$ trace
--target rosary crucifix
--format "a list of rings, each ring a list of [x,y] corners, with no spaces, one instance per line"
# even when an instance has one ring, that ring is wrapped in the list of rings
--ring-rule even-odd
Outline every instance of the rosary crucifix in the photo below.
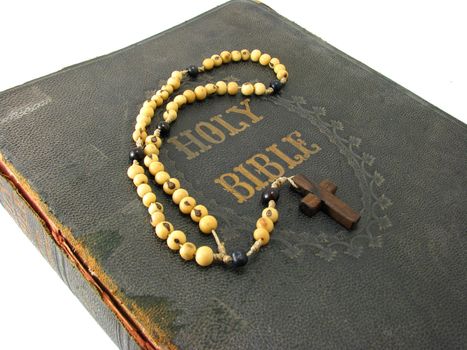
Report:
[[[322,210],[340,224],[349,230],[353,228],[360,218],[360,214],[355,211],[335,195],[338,187],[330,180],[326,179],[322,181],[317,185],[312,182],[303,175],[299,174],[294,176],[290,180],[291,188],[303,196],[299,206],[300,210],[305,214],[309,216],[313,216],[320,210]]]

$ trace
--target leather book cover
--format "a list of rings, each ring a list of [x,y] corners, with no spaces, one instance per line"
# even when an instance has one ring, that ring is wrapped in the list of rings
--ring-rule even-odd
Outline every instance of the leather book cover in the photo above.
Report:
[[[0,200],[58,273],[121,349],[302,349],[383,348],[453,349],[467,346],[467,300],[466,173],[467,128],[463,123],[257,2],[231,1],[171,29],[116,52],[68,68],[0,93]],[[160,155],[170,174],[180,179],[182,185],[219,220],[219,233],[229,249],[250,247],[255,223],[261,213],[260,194],[274,176],[303,174],[317,183],[330,178],[337,186],[337,196],[359,212],[362,217],[354,230],[348,232],[322,211],[310,218],[299,210],[301,195],[283,187],[278,205],[280,216],[270,242],[242,268],[237,270],[218,264],[205,269],[182,259],[155,236],[147,212],[127,175],[129,149],[134,146],[131,136],[140,106],[176,69],[182,69],[222,50],[258,48],[280,58],[289,70],[290,79],[279,95],[247,98],[240,95],[216,97],[183,108]],[[272,71],[257,64],[243,62],[223,66],[183,83],[179,91],[216,80],[272,81]],[[214,246],[212,238],[202,235],[188,216],[182,216],[161,189],[152,184],[169,220],[198,245]],[[157,109],[156,121],[160,119],[163,109]]]

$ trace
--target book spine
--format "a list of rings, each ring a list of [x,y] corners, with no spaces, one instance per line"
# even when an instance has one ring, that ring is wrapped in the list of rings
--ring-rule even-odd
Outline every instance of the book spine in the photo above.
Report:
[[[131,350],[140,349],[140,348],[113,312],[106,305],[97,291],[84,277],[72,262],[68,258],[56,243],[51,235],[45,222],[33,209],[4,171],[0,171],[0,202],[22,230],[52,267],[63,281],[120,349]]]

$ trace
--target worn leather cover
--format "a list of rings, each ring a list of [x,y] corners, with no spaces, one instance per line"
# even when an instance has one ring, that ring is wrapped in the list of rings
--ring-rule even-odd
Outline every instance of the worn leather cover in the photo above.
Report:
[[[119,51],[69,68],[1,93],[0,97],[0,157],[3,176],[0,199],[34,242],[120,348],[173,349],[297,349],[386,348],[453,349],[467,346],[466,210],[467,126],[259,3],[234,0],[167,31]],[[269,183],[267,173],[291,175],[302,172],[317,182],[328,177],[338,185],[337,195],[362,214],[357,228],[349,233],[322,212],[309,219],[298,210],[300,195],[285,187],[279,201],[280,219],[270,241],[243,269],[234,270],[218,264],[206,269],[184,261],[154,236],[147,213],[126,174],[134,120],[142,102],[176,69],[199,63],[205,57],[224,49],[259,48],[280,58],[288,68],[291,79],[280,95],[271,98],[215,97],[184,108],[169,135],[185,143],[190,132],[209,148],[191,159],[171,141],[162,148],[161,157],[170,171],[199,202],[205,204],[219,220],[219,232],[229,248],[247,248],[252,242],[252,232],[262,208],[259,202],[261,183]],[[181,89],[218,79],[272,80],[272,71],[250,62],[224,66],[183,84]],[[166,195],[154,186],[168,218],[195,243],[214,246],[211,237],[202,236],[188,217],[182,217]],[[230,172],[254,189],[254,196],[246,199],[220,185],[219,178]],[[233,136],[215,119],[217,115],[237,128],[246,127]],[[258,184],[245,177],[242,167],[257,179]],[[254,166],[270,162],[261,173]],[[281,158],[272,150],[280,149],[286,157]],[[215,125],[223,134],[210,134]],[[301,148],[288,140],[302,140]],[[202,138],[202,129],[212,138]],[[246,185],[239,193],[248,194]],[[232,174],[223,177],[232,182]]]

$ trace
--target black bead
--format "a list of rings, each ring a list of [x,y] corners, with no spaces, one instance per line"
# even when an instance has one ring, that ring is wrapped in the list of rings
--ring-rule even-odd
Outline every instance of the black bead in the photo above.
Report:
[[[196,77],[198,74],[198,67],[194,65],[190,65],[187,69],[188,71],[188,75],[191,77]]]
[[[262,204],[267,205],[271,199],[272,200],[277,201],[279,197],[279,193],[280,193],[278,188],[274,188],[270,187],[265,190],[264,190],[262,194],[261,199]]]
[[[144,151],[142,147],[137,147],[133,149],[132,149],[129,154],[130,162],[132,162],[135,160],[137,160],[139,162],[143,160],[145,156],[145,155]]]
[[[270,83],[270,87],[273,89],[274,93],[275,93],[279,92],[283,85],[280,81],[276,79],[277,80],[275,80]]]
[[[160,136],[164,137],[169,135],[170,129],[170,124],[164,121],[159,122],[159,123],[157,128],[160,129]]]
[[[244,251],[242,250],[239,250],[235,251],[231,254],[232,258],[232,264],[234,267],[238,267],[243,266],[248,262],[248,257]]]

